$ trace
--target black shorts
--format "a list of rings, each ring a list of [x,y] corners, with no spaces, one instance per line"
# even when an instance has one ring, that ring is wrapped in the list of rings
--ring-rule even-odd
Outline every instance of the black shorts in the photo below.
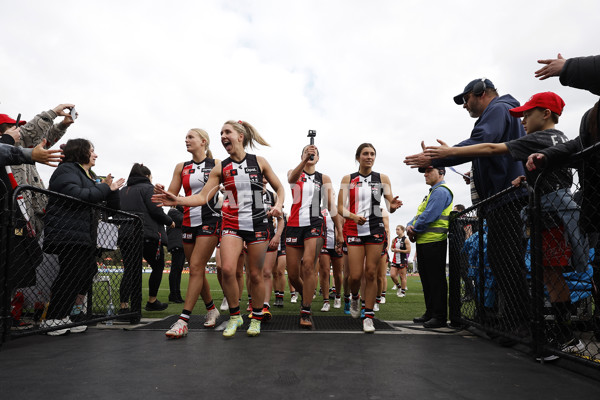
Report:
[[[348,246],[356,246],[370,244],[383,244],[386,235],[380,234],[375,235],[359,236],[349,236],[345,239]]]
[[[297,247],[303,247],[305,240],[309,239],[322,237],[323,232],[323,228],[322,223],[318,225],[314,225],[302,227],[292,227],[288,226],[286,229],[286,246]]]
[[[328,255],[332,258],[341,258],[343,255],[340,250],[339,254],[336,250],[337,249],[328,249],[322,248],[320,254],[323,255]]]
[[[231,229],[223,229],[221,233],[222,236],[234,236],[240,238],[248,245],[255,243],[265,242],[270,240],[269,234],[267,230],[261,231],[250,231]]]
[[[407,262],[406,264],[402,264],[390,263],[390,266],[394,268],[402,269],[403,268],[407,268]]]
[[[219,237],[220,235],[221,226],[220,221],[215,222],[217,223],[201,225],[192,227],[182,226],[182,239],[184,243],[194,244],[197,237],[208,236],[215,236]]]

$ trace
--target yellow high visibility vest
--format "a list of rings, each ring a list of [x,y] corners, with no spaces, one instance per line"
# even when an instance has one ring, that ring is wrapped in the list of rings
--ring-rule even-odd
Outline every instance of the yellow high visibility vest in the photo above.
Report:
[[[428,225],[425,231],[417,234],[416,239],[416,243],[419,244],[435,242],[446,240],[449,227],[449,215],[453,208],[453,200],[443,211],[438,219]],[[430,197],[434,190],[436,190],[440,187],[445,187],[450,193],[453,199],[453,194],[449,187],[445,184],[441,184],[434,189],[424,198],[423,202],[419,205],[415,219],[413,220],[413,224],[415,223],[419,216],[426,208]]]

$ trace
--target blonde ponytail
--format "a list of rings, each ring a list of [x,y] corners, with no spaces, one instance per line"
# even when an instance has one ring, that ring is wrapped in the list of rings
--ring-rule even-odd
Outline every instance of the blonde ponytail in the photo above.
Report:
[[[205,140],[206,142],[206,156],[209,158],[213,158],[212,152],[209,148],[210,143],[210,139],[208,134],[205,130],[198,128],[193,128],[189,130],[197,134],[200,138]]]
[[[244,148],[248,146],[251,148],[255,148],[255,142],[261,145],[266,146],[270,146],[262,137],[258,132],[252,125],[247,122],[241,120],[237,121],[230,120],[225,123],[231,125],[237,132],[242,133],[244,137],[243,144]]]

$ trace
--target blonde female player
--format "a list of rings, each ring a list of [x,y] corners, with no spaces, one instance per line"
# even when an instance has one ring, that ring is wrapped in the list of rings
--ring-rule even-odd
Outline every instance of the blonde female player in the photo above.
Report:
[[[182,225],[182,229],[184,252],[189,264],[189,281],[183,309],[178,320],[174,323],[166,333],[167,338],[181,338],[186,336],[188,332],[188,323],[193,309],[201,294],[207,310],[206,319],[204,323],[204,327],[214,327],[220,314],[213,302],[208,281],[205,277],[205,268],[217,244],[220,231],[220,223],[221,215],[217,208],[218,197],[214,195],[206,205],[197,207],[184,207],[184,217]],[[188,131],[185,138],[186,150],[192,154],[192,160],[180,163],[176,165],[171,182],[168,189],[169,194],[177,195],[183,187],[186,196],[190,196],[200,193],[209,177],[210,172],[219,161],[212,158],[212,153],[209,148],[210,141],[207,131],[195,128]],[[155,186],[164,190],[162,185]]]
[[[225,190],[222,211],[222,220],[221,253],[223,289],[229,305],[230,318],[222,336],[232,337],[243,322],[240,312],[238,284],[236,278],[237,263],[245,242],[247,246],[246,267],[250,275],[253,298],[263,298],[265,290],[262,274],[262,269],[269,240],[267,225],[267,217],[281,217],[285,193],[283,187],[267,161],[263,158],[246,152],[246,146],[254,147],[255,142],[264,145],[269,145],[251,125],[244,121],[229,120],[223,126],[221,132],[221,142],[230,157],[221,162],[217,162],[201,192],[195,195],[181,198],[163,190],[152,198],[156,203],[166,205],[178,204],[190,206],[199,206],[207,204],[214,196],[220,184],[224,184]],[[262,202],[263,174],[278,195],[275,205],[266,213]],[[251,324],[247,332],[250,337],[259,335],[263,315],[261,303],[253,307]]]
[[[377,266],[382,254],[385,228],[379,207],[383,197],[391,214],[403,204],[398,198],[393,196],[389,177],[372,170],[376,155],[376,151],[373,145],[369,143],[363,143],[357,148],[355,159],[359,164],[359,170],[343,177],[338,198],[338,211],[345,219],[344,228],[344,234],[348,248],[349,277],[348,282],[352,296],[350,311],[352,318],[359,318],[361,313],[359,303],[359,291],[363,274],[365,278],[365,290],[363,294],[365,301],[365,317],[363,321],[363,332],[370,333],[376,331],[373,322],[374,314],[373,310],[377,292]]]

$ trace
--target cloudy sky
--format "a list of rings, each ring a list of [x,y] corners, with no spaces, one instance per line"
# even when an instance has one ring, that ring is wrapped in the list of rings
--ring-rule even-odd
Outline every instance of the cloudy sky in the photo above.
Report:
[[[261,147],[255,152],[266,157],[282,181],[297,163],[309,129],[317,130],[316,143],[322,155],[317,169],[329,175],[337,188],[344,175],[355,171],[354,152],[361,142],[372,142],[377,150],[375,170],[389,175],[396,195],[405,203],[391,218],[392,226],[409,221],[427,190],[423,176],[401,163],[405,156],[419,151],[421,139],[432,145],[437,137],[453,144],[469,136],[474,120],[451,100],[471,79],[486,77],[492,80],[501,94],[510,93],[523,103],[535,92],[556,91],[567,104],[558,127],[571,138],[577,135],[580,116],[597,99],[589,93],[561,86],[557,79],[541,81],[534,79],[537,59],[598,54],[600,2],[594,1],[471,1],[283,1],[66,1],[21,1],[4,4],[1,54],[0,112],[26,119],[66,101],[76,104],[80,116],[64,139],[82,137],[92,140],[99,155],[95,172],[126,178],[133,162],[143,162],[153,171],[154,181],[168,185],[175,164],[190,159],[183,142],[188,129],[198,127],[210,132],[215,158],[227,157],[219,142],[219,130],[226,119],[246,120],[255,126],[272,147]],[[455,191],[455,203],[470,204],[468,188],[459,176],[449,172],[447,182]],[[41,165],[41,174],[47,182],[53,169]],[[461,165],[459,171],[468,171],[471,165]]]

